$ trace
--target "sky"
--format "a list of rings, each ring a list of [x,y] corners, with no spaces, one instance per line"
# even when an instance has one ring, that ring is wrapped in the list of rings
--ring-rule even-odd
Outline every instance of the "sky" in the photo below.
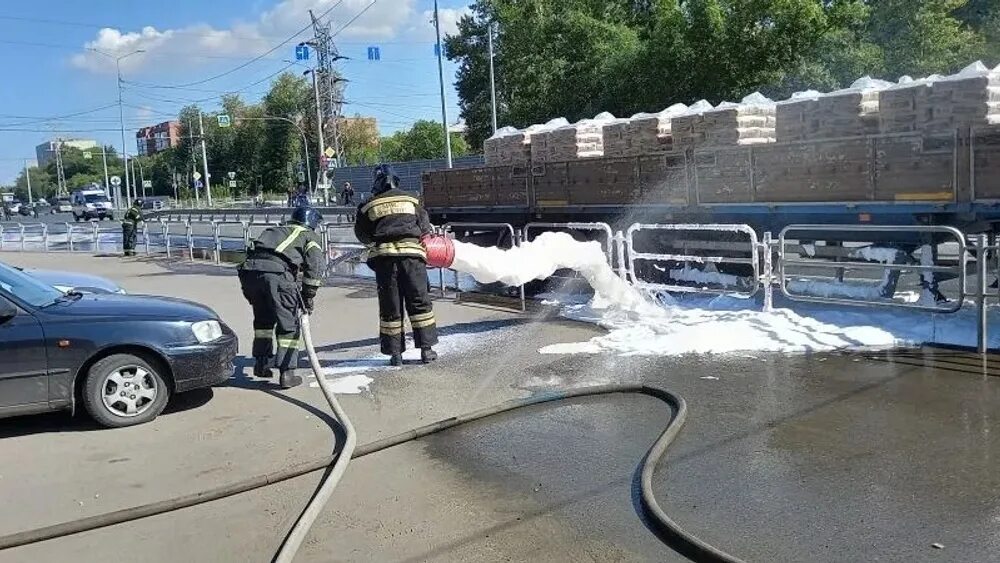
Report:
[[[137,2],[121,0],[52,0],[37,2],[7,0],[0,15],[0,65],[8,78],[0,93],[0,184],[12,184],[27,159],[34,160],[36,145],[56,137],[93,139],[122,149],[114,56],[145,50],[121,60],[123,79],[123,116],[129,154],[135,153],[135,130],[173,118],[181,107],[195,101],[205,110],[216,109],[223,93],[238,92],[245,100],[256,101],[267,91],[271,78],[284,70],[299,73],[308,68],[295,61],[294,45],[311,37],[309,9],[330,19],[335,42],[345,59],[339,68],[347,80],[345,113],[377,117],[382,133],[404,129],[418,119],[442,120],[431,0],[172,0],[168,2]],[[468,0],[439,0],[443,35],[456,29],[458,19],[468,11]],[[458,120],[454,83],[456,66],[444,61],[449,123]],[[378,47],[382,58],[375,63],[367,59],[368,47]]]

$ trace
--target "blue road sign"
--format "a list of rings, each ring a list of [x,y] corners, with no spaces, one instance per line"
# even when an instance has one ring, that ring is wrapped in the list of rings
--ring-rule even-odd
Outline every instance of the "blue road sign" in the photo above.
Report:
[[[440,43],[435,43],[434,46],[434,55],[437,56],[435,57],[440,56]]]
[[[307,45],[297,45],[295,48],[295,54],[296,60],[309,60],[309,49]]]
[[[367,57],[369,61],[380,61],[380,48],[376,46],[371,46],[367,48]]]

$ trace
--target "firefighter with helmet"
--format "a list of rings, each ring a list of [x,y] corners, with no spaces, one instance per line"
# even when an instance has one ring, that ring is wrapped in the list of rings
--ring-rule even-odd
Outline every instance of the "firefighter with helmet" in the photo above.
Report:
[[[402,365],[402,354],[404,350],[404,310],[412,328],[415,347],[421,348],[421,360],[426,364],[438,359],[433,347],[438,341],[436,322],[429,293],[426,266],[426,252],[419,239],[433,232],[429,217],[417,198],[400,189],[398,177],[389,166],[384,164],[376,167],[371,198],[359,205],[355,228],[356,237],[369,247],[367,264],[375,272],[378,292],[380,321],[380,347],[383,354],[390,356],[392,366]]]
[[[237,268],[243,294],[252,307],[254,335],[252,354],[254,358],[254,376],[269,378],[273,367],[280,371],[280,384],[284,389],[302,384],[302,378],[294,373],[301,355],[299,314],[300,306],[310,313],[314,310],[314,298],[322,283],[323,249],[319,237],[315,231],[323,219],[318,211],[310,207],[297,207],[286,224],[268,228],[257,237],[247,250],[247,259]],[[301,288],[297,278],[298,274],[302,275]]]
[[[135,249],[138,230],[144,219],[142,214],[143,200],[136,198],[125,214],[122,221],[123,247],[123,252],[124,256],[135,256]]]

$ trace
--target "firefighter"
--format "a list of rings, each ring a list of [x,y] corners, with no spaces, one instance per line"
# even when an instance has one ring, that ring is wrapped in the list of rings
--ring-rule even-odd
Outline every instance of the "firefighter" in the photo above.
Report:
[[[126,212],[122,221],[123,241],[123,254],[126,256],[134,256],[138,230],[141,224],[144,220],[142,214],[143,201],[137,198]]]
[[[323,249],[315,229],[322,221],[322,216],[312,207],[297,207],[285,225],[267,228],[247,249],[247,258],[237,269],[243,293],[253,310],[254,338],[252,348],[254,359],[254,376],[270,378],[272,366],[280,371],[280,384],[284,389],[302,384],[302,378],[294,373],[300,354],[300,327],[298,313],[300,306],[311,314],[314,307],[314,299],[322,280]],[[297,279],[298,273],[302,274],[301,289]]]
[[[404,309],[412,327],[415,346],[421,349],[421,360],[426,364],[438,359],[433,347],[438,341],[436,322],[429,294],[426,267],[426,252],[419,239],[433,230],[426,212],[416,198],[399,189],[399,179],[388,165],[379,165],[375,172],[371,199],[360,204],[356,218],[355,232],[358,239],[368,246],[368,265],[375,272],[378,292],[380,317],[380,347],[383,354],[390,356],[392,366],[402,365],[402,354],[404,350]]]

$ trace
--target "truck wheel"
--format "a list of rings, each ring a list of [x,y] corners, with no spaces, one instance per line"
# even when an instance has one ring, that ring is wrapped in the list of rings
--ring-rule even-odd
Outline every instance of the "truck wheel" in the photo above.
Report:
[[[83,398],[86,411],[100,424],[107,427],[124,427],[145,423],[153,420],[164,410],[169,398],[170,390],[158,368],[154,368],[150,362],[131,354],[115,354],[99,361],[90,368],[84,387]]]

